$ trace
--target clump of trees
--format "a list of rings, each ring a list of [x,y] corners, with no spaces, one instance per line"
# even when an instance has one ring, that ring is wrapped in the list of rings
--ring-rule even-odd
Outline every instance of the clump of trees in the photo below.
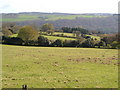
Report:
[[[39,36],[38,32],[35,30],[30,26],[25,26],[21,28],[19,32],[17,37],[22,39],[23,40],[25,45],[28,45],[29,43],[29,41],[33,41],[37,40],[38,36]]]
[[[4,36],[2,37],[3,43],[4,44],[17,45],[22,45],[23,41],[24,42],[21,38],[15,37],[6,37]]]
[[[103,36],[101,39],[101,41],[99,46],[99,48],[101,44],[103,47],[104,48],[117,48],[115,49],[120,48],[120,44],[118,35],[120,34],[110,34],[106,36]]]
[[[79,27],[72,28],[70,27],[62,27],[61,30],[62,28],[63,32],[70,33],[78,31],[82,33],[80,34],[89,34],[89,31],[86,29]]]
[[[70,28],[66,27],[62,28],[63,33],[64,32],[68,32],[66,31],[73,33],[73,34],[76,38],[76,40],[64,40],[64,41],[59,39],[55,40],[50,40],[47,38],[41,35],[39,32],[45,32],[51,35],[52,35],[53,32],[54,34],[54,28],[53,24],[50,24],[46,23],[48,24],[43,24],[43,26],[42,26],[40,31],[38,32],[34,27],[30,26],[24,26],[20,28],[19,27],[19,31],[17,37],[10,37],[10,35],[14,34],[14,30],[13,27],[15,26],[11,25],[9,27],[9,25],[4,28],[4,34],[3,32],[4,36],[2,38],[2,43],[6,44],[19,45],[27,45],[40,46],[44,46],[61,47],[77,47],[94,48],[120,48],[120,43],[118,39],[118,34],[115,34],[111,35],[109,33],[106,37],[106,35],[101,36],[101,39],[99,41],[96,39],[94,39],[89,36],[86,36],[84,35],[89,33],[86,29],[78,28]],[[64,37],[64,35],[59,35],[62,37]]]
[[[63,47],[63,41],[59,39],[55,40],[52,44],[51,42],[51,46],[59,47]]]
[[[41,36],[39,36],[38,39],[38,45],[41,46],[49,46],[50,44],[50,40],[49,42],[48,38]]]
[[[18,33],[18,32],[20,28],[20,26],[19,26],[14,23],[4,23],[2,26],[2,34],[3,32],[4,36],[9,37],[10,35]]]
[[[42,32],[46,32],[47,34],[52,35],[54,32],[54,28],[53,24],[47,23],[46,23],[42,25],[41,30]]]

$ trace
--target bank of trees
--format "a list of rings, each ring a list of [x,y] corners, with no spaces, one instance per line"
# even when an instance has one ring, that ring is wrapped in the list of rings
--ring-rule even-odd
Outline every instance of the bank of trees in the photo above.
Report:
[[[9,37],[9,34],[7,37],[4,33],[3,39],[2,37],[2,41],[4,44],[21,45],[27,45],[40,46],[44,46],[61,47],[77,47],[94,48],[120,48],[120,44],[118,40],[118,36],[117,34],[105,36],[102,36],[101,40],[94,39],[89,36],[85,36],[85,33],[87,33],[87,29],[85,32],[79,31],[84,29],[76,29],[71,28],[71,30],[77,30],[73,32],[72,33],[76,35],[76,40],[64,40],[64,41],[59,39],[55,40],[50,40],[47,38],[43,36],[39,33],[42,30],[42,32],[46,32],[50,31],[53,32],[54,30],[54,28],[52,24],[44,24],[41,28],[41,30],[38,32],[36,29],[31,26],[25,26],[20,28],[18,34],[18,36],[16,37]],[[53,34],[48,33],[51,35]],[[11,33],[12,35],[12,32]]]
[[[20,28],[20,26],[19,26],[14,23],[4,23],[2,26],[2,34],[3,32],[4,36],[9,37],[10,35],[18,33],[18,32]]]
[[[106,36],[104,36],[102,37],[100,43],[101,44],[102,44],[103,47],[108,48],[120,48],[120,44],[119,37],[118,35],[120,34],[110,34]],[[99,46],[100,46],[101,45],[99,45]]]
[[[79,27],[72,28],[70,27],[62,27],[61,30],[62,28],[63,32],[70,33],[78,31],[82,33],[80,34],[89,34],[89,31],[86,29]]]

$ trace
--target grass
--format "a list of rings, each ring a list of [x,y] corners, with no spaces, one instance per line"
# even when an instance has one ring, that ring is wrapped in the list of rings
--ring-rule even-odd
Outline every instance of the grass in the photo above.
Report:
[[[59,39],[64,40],[77,40],[73,38],[69,38],[61,37],[53,36],[41,35],[49,39],[50,40],[55,40]],[[14,34],[9,37],[17,37],[18,34]]]
[[[14,18],[2,18],[2,21],[5,22],[18,22],[23,21],[36,20],[41,20],[48,21],[53,20],[51,21],[62,19],[70,19],[68,20],[76,19],[76,17],[80,17],[91,18],[96,17],[103,18],[106,16],[101,16],[87,15],[64,15],[50,14],[45,14],[35,15],[23,14],[19,14],[18,17]],[[40,16],[41,18],[39,18]],[[43,17],[44,18],[42,18],[42,17]]]
[[[66,36],[70,36],[73,37],[73,34],[71,33],[67,33],[57,32],[52,33],[55,35],[62,34]],[[95,39],[100,40],[100,37],[98,36],[91,35],[87,35],[85,36],[89,36],[94,39],[97,38]]]
[[[53,35],[57,35],[60,34],[58,35],[63,34],[65,36],[69,36],[73,37],[73,34],[71,33],[66,33],[58,32],[54,32]]]
[[[87,35],[85,36],[89,36],[94,39],[95,39],[95,38],[100,41],[100,37],[98,36],[91,35]]]
[[[102,18],[102,16],[98,16],[88,15],[48,15],[45,17],[48,17],[48,19],[44,19],[47,21],[52,20],[52,21],[62,19],[68,19],[69,20],[76,19],[76,17],[81,17],[90,18],[97,17]]]
[[[13,18],[2,18],[2,21],[5,22],[13,22],[24,21],[33,20],[37,20],[38,18],[38,16],[36,15],[27,15],[23,14],[21,15],[17,16],[19,17]]]
[[[48,36],[44,35],[42,36],[46,37],[50,40],[62,39],[63,40],[75,40],[77,39],[71,38],[60,37],[54,36]],[[68,36],[73,37],[73,34],[71,33],[66,33],[58,32],[54,32],[53,35],[59,35],[63,34],[64,36]],[[98,36],[91,35],[87,35],[85,36],[89,36],[94,39],[96,38],[99,42],[100,41],[100,37]]]
[[[118,51],[113,49],[105,49],[85,48],[70,48],[50,47],[34,47],[20,46],[4,45],[2,46],[3,50],[3,61],[2,70],[3,68],[2,82],[3,88],[21,88],[22,84],[27,84],[29,88],[79,88],[117,88],[118,86],[118,70],[117,61]]]
[[[50,40],[55,40],[59,39],[64,40],[77,40],[73,38],[71,38],[59,37],[55,36],[51,36],[43,35],[43,36],[48,38]]]
[[[58,37],[56,36],[51,36],[43,35],[43,36],[48,38],[50,40],[54,40],[58,39],[65,40],[77,40],[73,38]],[[69,36],[73,37],[73,34],[71,33],[66,33],[58,32],[54,32],[53,35],[58,35],[63,34],[65,36]],[[100,37],[98,36],[91,35],[87,35],[85,36],[89,36],[94,39],[97,38],[95,39],[100,40]],[[9,37],[17,37],[18,34],[14,34]]]
[[[13,34],[9,37],[17,37],[18,34]]]

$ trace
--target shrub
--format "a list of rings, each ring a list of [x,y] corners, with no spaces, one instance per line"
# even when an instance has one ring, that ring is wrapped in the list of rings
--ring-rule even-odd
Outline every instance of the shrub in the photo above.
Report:
[[[113,41],[111,45],[113,49],[114,48],[118,48],[119,43],[117,41]]]
[[[85,40],[81,45],[82,47],[93,48],[95,47],[94,40],[93,40],[89,38]]]
[[[52,46],[62,47],[63,45],[63,41],[59,39],[55,40],[52,44]]]
[[[79,41],[75,40],[66,40],[63,42],[63,46],[68,47],[78,47],[79,45]]]
[[[23,44],[23,40],[21,38],[15,37],[9,38],[11,37],[3,37],[2,40],[3,38],[3,43],[7,44],[16,45],[22,45]]]
[[[49,41],[46,37],[40,36],[38,38],[38,45],[41,46],[49,46]]]

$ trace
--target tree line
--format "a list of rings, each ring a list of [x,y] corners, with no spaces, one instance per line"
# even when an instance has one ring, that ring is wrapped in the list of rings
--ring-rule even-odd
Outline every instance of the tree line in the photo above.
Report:
[[[17,27],[17,32],[14,31],[14,29],[16,29],[16,27],[13,26],[15,25],[9,25],[9,27],[4,27],[2,39],[2,43],[4,44],[19,45],[25,45],[30,46],[28,45],[37,46],[44,46],[61,47],[78,47],[95,48],[119,48],[120,46],[118,39],[118,34],[111,35],[105,36],[100,36],[102,37],[99,41],[96,39],[94,39],[89,36],[85,36],[89,31],[85,29],[79,27],[77,28],[64,27],[64,28],[62,27],[63,32],[65,32],[71,30],[71,31],[76,38],[76,40],[59,40],[61,39],[54,40],[50,40],[47,38],[43,36],[42,35],[43,32],[47,32],[49,34],[47,35],[52,35],[54,32],[54,28],[53,24],[46,23],[42,25],[40,31],[38,32],[35,27],[31,26],[27,26],[19,27],[18,29]],[[15,33],[18,33],[17,37],[11,37],[9,36]]]

